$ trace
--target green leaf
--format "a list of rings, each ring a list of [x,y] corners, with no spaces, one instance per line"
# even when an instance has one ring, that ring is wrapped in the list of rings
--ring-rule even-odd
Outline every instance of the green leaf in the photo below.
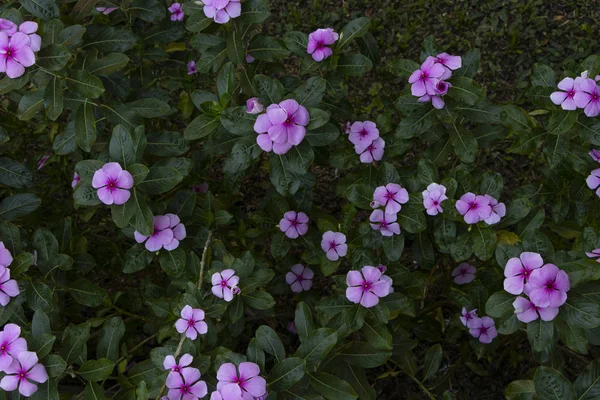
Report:
[[[71,121],[66,124],[64,131],[56,136],[53,143],[53,149],[56,154],[61,155],[65,155],[70,154],[77,150],[77,147],[74,121]]]
[[[61,357],[65,360],[67,364],[80,363],[80,358],[86,347],[86,343],[89,337],[90,329],[90,323],[84,323],[79,325],[72,325],[66,328],[63,334],[62,345],[60,352]]]
[[[351,21],[344,27],[340,33],[336,48],[339,50],[341,50],[354,40],[365,35],[368,31],[370,27],[370,19],[367,17],[361,17]]]
[[[587,71],[589,77],[594,77],[599,74],[600,74],[600,56],[596,55],[590,55],[592,56],[588,56],[581,64],[581,67],[580,67],[582,71]]]
[[[556,79],[555,72],[551,68],[547,66],[542,64],[537,63],[533,65],[531,73],[531,82],[532,86],[537,87],[537,86],[554,88],[556,85]]]
[[[100,24],[96,25],[90,25],[86,28],[91,40],[85,46],[94,46],[98,51],[103,53],[118,52],[125,52],[133,48],[137,42],[137,38],[134,33],[127,29],[119,29],[106,24]]]
[[[261,325],[256,331],[255,335],[256,339],[265,352],[274,356],[277,362],[281,362],[285,357],[285,350],[283,344],[274,330],[266,325]]]
[[[245,55],[246,49],[241,35],[234,29],[228,33],[227,42],[227,50],[229,59],[236,65],[243,65],[245,61]],[[228,93],[231,94],[231,92]]]
[[[452,79],[452,86],[448,92],[448,96],[465,103],[469,105],[474,105],[481,99],[482,99],[485,93],[483,89],[476,84],[472,79],[464,77],[457,77]]]
[[[57,43],[68,47],[72,47],[77,45],[81,43],[83,36],[86,32],[86,28],[81,25],[71,25],[61,31],[57,39]],[[43,29],[46,30],[46,25]]]
[[[131,164],[135,162],[136,155],[133,140],[130,132],[122,125],[117,125],[113,130],[109,144],[109,153],[111,160],[119,163],[125,170]]]
[[[600,304],[597,302],[587,298],[577,296],[569,297],[566,303],[561,308],[561,313],[571,326],[578,328],[592,329],[600,326]]]
[[[471,236],[467,231],[457,237],[450,247],[450,252],[453,259],[457,262],[461,262],[466,260],[471,257],[473,253],[471,241]]]
[[[152,167],[146,179],[138,185],[139,189],[150,194],[159,194],[167,192],[170,190],[183,180],[183,175],[176,169],[169,167]]]
[[[40,267],[45,268],[46,271],[50,269],[50,265],[57,256],[59,251],[58,241],[52,232],[44,228],[38,228],[33,235],[33,247],[38,252],[37,263]]]
[[[19,0],[20,4],[30,13],[34,16],[42,19],[46,21],[55,18],[59,18],[59,9],[55,1],[51,0]]]
[[[84,395],[84,399],[87,400],[105,400],[104,390],[95,382],[88,382],[85,388]]]
[[[423,381],[426,381],[434,377],[438,370],[441,364],[442,358],[442,348],[440,344],[435,344],[429,348],[425,355],[424,367],[423,372]]]
[[[287,48],[294,54],[302,57],[307,54],[308,36],[305,32],[291,31],[287,31],[284,35],[283,40]]]
[[[265,291],[256,291],[251,293],[242,293],[242,297],[245,304],[249,306],[258,310],[264,310],[272,308],[276,302],[272,295]]]
[[[134,187],[131,192],[131,198],[126,204],[134,209],[134,220],[133,224],[135,229],[143,235],[148,236],[152,235],[153,231],[153,215],[142,194]]]
[[[99,76],[108,76],[114,73],[123,69],[130,61],[129,57],[122,53],[110,53],[105,56],[95,61],[88,66],[87,69],[89,73]]]
[[[108,293],[101,287],[96,285],[85,279],[79,279],[69,284],[69,291],[71,295],[77,303],[90,307],[96,307],[102,305]]]
[[[383,350],[392,350],[392,336],[388,329],[386,325],[382,323],[371,323],[366,320],[363,326],[362,331],[366,340],[373,348]]]
[[[528,117],[526,113],[522,108],[512,105],[507,105],[502,107],[501,118],[502,122],[505,126],[513,131],[521,133],[527,133],[531,131],[531,126]]]
[[[290,357],[279,362],[272,368],[267,378],[267,384],[270,390],[276,392],[284,391],[300,381],[304,375],[305,371],[306,363],[304,359],[294,357]]]
[[[307,304],[303,302],[299,302],[296,307],[295,314],[295,327],[301,342],[304,342],[312,333],[314,329],[314,323],[312,315],[310,308]]]
[[[179,156],[185,153],[189,150],[189,146],[183,136],[180,132],[166,131],[160,132],[152,132],[147,135],[147,143],[146,152],[155,155],[163,157],[170,157]]]
[[[306,337],[297,350],[294,356],[299,357],[306,361],[306,369],[316,371],[321,362],[322,362],[337,343],[337,334],[336,330],[328,328],[320,328],[311,332],[309,336]]]
[[[75,132],[77,144],[83,151],[90,152],[96,140],[96,122],[93,115],[93,105],[86,100],[77,110],[75,114]]]
[[[30,351],[35,351],[38,357],[38,358],[42,358],[50,353],[54,344],[56,337],[48,333],[43,333],[39,335],[32,338],[31,347]]]
[[[17,115],[20,120],[27,121],[31,119],[35,116],[42,110],[44,106],[44,102],[45,90],[43,89],[32,92],[30,92],[21,97],[17,110]]]
[[[186,128],[184,132],[184,136],[186,140],[195,140],[203,138],[211,134],[214,130],[218,128],[219,124],[219,118],[203,114],[194,119]]]
[[[502,318],[514,313],[514,309],[512,305],[516,297],[504,291],[498,291],[491,296],[487,301],[485,307],[485,311],[488,316],[495,318]]]
[[[249,54],[258,60],[272,60],[287,57],[290,53],[281,40],[271,37],[258,35],[250,42],[247,51]]]
[[[576,400],[575,390],[569,381],[558,371],[552,368],[541,366],[536,371],[534,378],[534,383],[536,392],[540,400]]]
[[[510,383],[507,387],[505,391],[505,396],[507,400],[533,400],[536,393],[535,388],[534,381],[530,380],[518,380]]]
[[[390,261],[398,261],[402,254],[404,248],[404,244],[405,240],[404,235],[397,236],[396,234],[392,236],[382,238],[383,242],[383,249],[386,256]]]
[[[203,12],[196,12],[186,19],[185,24],[187,30],[193,32],[197,32],[195,33],[201,32],[211,25],[214,19],[206,17]]]
[[[421,134],[430,129],[435,119],[434,109],[430,110],[424,110],[420,112],[412,114],[401,119],[395,133],[395,136],[400,139],[409,139]]]
[[[71,51],[63,45],[59,44],[53,44],[40,50],[36,56],[36,63],[43,68],[50,71],[59,71],[66,67],[67,64],[71,58]],[[54,79],[58,79],[58,76],[54,75]]]
[[[114,363],[107,359],[100,359],[98,360],[91,360],[84,363],[79,370],[78,373],[82,378],[88,381],[100,381],[105,379],[110,376],[114,368]]]
[[[119,357],[119,343],[125,333],[125,325],[121,317],[113,317],[104,323],[96,349],[96,353],[97,357],[107,359],[115,363]]]
[[[224,110],[221,114],[220,121],[224,128],[231,133],[238,136],[253,135],[254,133],[254,124],[256,120],[256,115],[248,114],[245,106],[240,106],[238,107],[231,107]]]
[[[240,22],[246,24],[255,23],[257,24],[263,22],[270,16],[269,7],[267,0],[250,0],[245,2],[239,19]]]
[[[330,118],[330,114],[328,111],[315,108],[308,109],[310,118],[308,126],[305,128],[309,131],[319,128],[326,124]],[[340,131],[337,129],[336,127],[336,131]]]
[[[33,186],[33,175],[30,169],[21,163],[4,157],[0,157],[0,184],[15,188],[25,188]]]
[[[84,97],[95,99],[101,96],[105,90],[101,80],[97,77],[86,71],[79,70],[71,72],[66,79],[68,87],[74,92]]]
[[[309,130],[306,134],[306,138],[309,144],[314,147],[326,146],[334,142],[340,136],[340,132],[338,127],[330,123],[326,123],[325,125],[320,127],[313,130]],[[311,120],[308,127],[314,121]]]
[[[403,59],[397,59],[390,64],[390,70],[394,73],[400,78],[406,79],[416,70],[420,68],[419,64],[411,60]],[[414,98],[414,96],[410,95],[411,98]]]
[[[366,343],[360,343],[356,342],[351,346],[347,347],[342,350],[338,351],[338,355],[345,361],[354,365],[366,368],[374,368],[385,364],[389,359],[392,353],[386,350],[376,349]]]
[[[63,95],[62,82],[59,78],[55,76],[51,80],[46,87],[44,95],[44,105],[46,110],[46,114],[50,120],[54,121],[62,114],[64,105],[63,100]]]
[[[255,87],[257,96],[258,96],[265,106],[278,102],[282,99],[284,91],[283,85],[277,80],[271,78],[264,75],[256,74],[253,79],[253,86]]]
[[[425,218],[422,207],[419,207],[415,205],[407,204],[401,208],[401,210],[398,214],[398,222],[401,228],[411,233],[416,233],[424,231],[427,227],[426,219]]]
[[[158,0],[134,0],[129,7],[128,10],[134,16],[144,21],[149,22],[157,22],[163,19],[166,13],[165,8]]]
[[[63,374],[65,370],[67,365],[63,358],[57,355],[50,355],[45,358],[43,363],[49,376],[52,377],[57,377]]]
[[[579,375],[574,383],[574,387],[578,400],[592,400],[600,398],[600,360],[594,360],[587,366],[583,372]]]
[[[494,231],[491,227],[481,227],[478,223],[471,231],[473,247],[474,254],[481,260],[486,261],[494,255],[494,251],[496,246],[496,235]]]
[[[359,76],[363,75],[372,69],[373,65],[372,61],[367,57],[361,54],[344,54],[339,58],[337,66],[337,70],[347,75],[354,76]]]
[[[169,104],[165,102],[155,98],[144,98],[127,104],[128,108],[133,111],[140,116],[144,118],[155,118],[167,115],[170,113],[170,108]]]
[[[142,270],[153,260],[154,254],[146,250],[144,246],[139,244],[134,244],[125,254],[123,266],[123,273],[133,273]]]
[[[343,380],[333,375],[321,372],[316,372],[314,373],[309,373],[311,387],[324,396],[327,400],[354,400],[359,397],[350,384]]]
[[[472,132],[457,126],[453,123],[453,129],[450,130],[451,136],[451,142],[456,154],[461,161],[465,163],[474,163],[478,149],[478,143]]]
[[[164,250],[159,253],[159,262],[162,270],[170,276],[175,277],[180,276],[185,269],[186,257],[185,251],[180,247],[176,249],[171,251]]]
[[[309,108],[318,106],[322,99],[326,89],[326,82],[323,78],[319,77],[313,77],[308,79],[305,83],[296,89],[292,94],[292,98],[298,101],[299,104],[305,107]]]
[[[41,205],[41,200],[37,195],[29,193],[23,193],[5,197],[0,203],[0,220],[12,221],[13,220],[29,214],[36,210]]]

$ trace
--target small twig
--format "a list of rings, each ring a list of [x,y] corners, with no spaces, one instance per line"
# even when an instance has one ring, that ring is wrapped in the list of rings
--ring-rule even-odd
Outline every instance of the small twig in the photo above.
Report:
[[[212,231],[209,231],[203,250],[200,267],[199,277],[198,281],[197,288],[200,289],[202,285],[204,277],[204,271],[208,250],[209,245],[212,238]]]
[[[182,334],[181,338],[175,353],[174,353],[173,357],[176,359],[181,351],[182,347],[186,337],[185,334]],[[164,392],[166,388],[166,380],[162,387],[157,396],[156,399],[160,399]],[[210,238],[210,233],[209,236]]]
[[[157,333],[145,339],[128,351],[129,354],[133,353],[136,350],[148,342],[154,339],[157,335]],[[117,365],[128,357],[129,356],[122,356],[122,357],[118,359],[115,363],[115,365]]]

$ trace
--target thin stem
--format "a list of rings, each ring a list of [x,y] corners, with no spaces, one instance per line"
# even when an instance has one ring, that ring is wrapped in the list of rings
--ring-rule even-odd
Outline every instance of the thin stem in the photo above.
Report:
[[[197,288],[200,289],[202,285],[204,277],[204,271],[208,250],[209,245],[212,238],[212,231],[209,231],[203,250],[200,267],[199,277],[198,281]]]
[[[422,382],[415,377],[410,375],[409,375],[427,396],[432,400],[436,400],[436,397],[424,386]]]
[[[182,333],[181,338],[175,353],[174,353],[173,357],[176,359],[179,355],[186,337],[184,333],[183,335]],[[160,399],[164,392],[166,388],[166,380],[162,387],[157,396],[156,399]]]
[[[157,333],[145,339],[131,349],[130,349],[128,353],[130,354],[148,342],[154,339],[157,335]],[[129,356],[124,356],[120,358],[115,362],[115,365],[117,365],[128,357]]]
[[[144,317],[127,311],[122,309],[117,306],[113,304],[112,307],[114,309],[119,313],[123,315],[129,316],[129,317],[137,319],[144,321],[148,321],[148,319]]]

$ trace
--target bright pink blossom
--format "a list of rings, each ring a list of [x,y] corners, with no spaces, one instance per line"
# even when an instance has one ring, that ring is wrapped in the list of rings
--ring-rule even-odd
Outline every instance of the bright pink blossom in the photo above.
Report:
[[[465,327],[470,328],[475,320],[478,319],[477,313],[477,309],[474,309],[470,311],[467,311],[466,307],[463,307],[462,310],[461,317],[460,315],[460,320]]]
[[[435,94],[431,95],[430,94],[426,94],[422,96],[418,99],[418,102],[427,102],[431,101],[433,106],[437,109],[441,109],[445,107],[445,103],[442,97],[447,93],[449,89],[452,85],[448,82],[440,80],[435,84],[434,89]]]
[[[452,71],[462,68],[462,58],[459,56],[454,56],[444,52],[439,54],[435,58],[436,62],[443,65],[450,73],[449,78]]]
[[[464,216],[464,219],[467,224],[474,224],[484,220],[490,217],[492,209],[489,205],[489,199],[484,196],[476,195],[470,192],[463,195],[456,203],[456,208],[460,214]]]
[[[197,67],[195,61],[192,60],[187,63],[187,65],[188,75],[192,75],[197,73],[198,72]]]
[[[367,308],[371,308],[379,303],[379,298],[387,296],[390,292],[390,280],[382,279],[382,273],[378,268],[371,266],[364,266],[361,271],[352,270],[348,272],[346,279],[348,287],[346,290],[346,296],[348,300],[354,303],[359,304]]]
[[[493,319],[489,317],[481,317],[483,318],[478,318],[472,321],[469,330],[470,334],[475,338],[478,338],[481,343],[486,344],[491,343],[494,338],[497,337],[497,331],[495,327],[495,323]]]
[[[306,234],[308,230],[308,226],[309,218],[304,212],[287,211],[279,223],[280,230],[289,238],[293,239],[297,238]]]
[[[131,189],[134,183],[132,175],[127,171],[122,169],[119,163],[115,162],[110,162],[105,164],[102,168],[96,171],[93,176],[92,185],[94,188],[98,189],[97,194],[101,202],[108,205],[114,204],[119,205],[125,204],[129,200],[130,196],[129,188]]]
[[[369,219],[370,221],[370,226],[375,230],[379,230],[383,236],[387,236],[400,235],[401,231],[399,224],[396,222],[397,218],[397,214],[388,214],[381,210],[374,210],[371,214]]]
[[[559,307],[537,307],[532,301],[520,296],[513,301],[514,312],[516,316],[521,322],[528,323],[536,320],[540,318],[544,321],[551,321],[559,314]]]
[[[291,286],[291,290],[296,293],[299,293],[303,291],[307,291],[311,289],[313,282],[314,273],[311,268],[306,267],[301,264],[296,264],[291,267],[291,271],[287,273],[285,278],[287,283]]]
[[[355,145],[355,152],[360,155],[360,162],[368,164],[374,161],[380,161],[384,155],[385,141],[381,138],[377,138],[367,145],[362,143]]]
[[[257,114],[261,113],[264,109],[263,105],[258,98],[254,97],[249,99],[246,102],[246,113],[251,114]]]
[[[22,396],[29,397],[38,390],[37,385],[32,382],[43,383],[48,380],[48,375],[44,366],[38,362],[38,358],[35,352],[25,351],[21,351],[16,357],[9,366],[5,370],[6,376],[4,376],[0,382],[0,388],[8,392],[13,391],[17,389]]]
[[[575,79],[567,77],[562,80],[558,83],[558,88],[562,91],[556,91],[551,94],[550,98],[554,104],[559,105],[565,110],[573,110],[577,109],[575,101],[575,96],[579,89],[576,83]]]
[[[239,277],[235,273],[234,269],[225,269],[224,271],[213,273],[211,280],[213,286],[212,289],[212,293],[217,297],[223,299],[228,302],[232,301],[234,293],[232,289],[236,288],[239,283]]]
[[[515,257],[508,260],[504,270],[504,274],[505,278],[504,283],[504,290],[513,295],[518,295],[522,293],[525,285],[528,281],[530,276],[533,271],[543,266],[543,260],[540,254],[532,252],[522,252],[518,258]]]
[[[268,152],[272,151],[276,154],[286,154],[292,147],[300,144],[306,135],[306,127],[310,120],[309,114],[306,108],[293,99],[287,99],[278,104],[271,104],[267,109],[266,113],[259,115],[254,125],[255,132],[259,134],[257,138],[257,143],[261,149]]]
[[[5,247],[4,243],[0,241],[0,266],[7,267],[12,263],[13,259],[13,258],[9,250]]]
[[[475,267],[467,263],[461,263],[458,267],[453,270],[452,274],[455,283],[460,285],[464,284],[469,283],[474,280],[476,271]]]
[[[379,131],[375,123],[371,121],[366,121],[362,122],[358,121],[353,123],[350,127],[349,136],[348,138],[351,143],[355,145],[359,145],[361,144],[366,145],[372,143],[375,139],[379,138]]]
[[[81,181],[81,177],[75,172],[74,171],[72,183],[71,184],[72,188],[75,188],[80,181]]]
[[[153,220],[153,234],[149,237],[143,235],[137,231],[134,232],[134,236],[137,243],[147,242],[145,244],[146,249],[151,252],[155,252],[163,248],[163,246],[171,244],[175,238],[173,230],[169,228],[171,220],[166,215],[164,216],[155,216]]]
[[[202,309],[193,309],[190,305],[186,305],[181,312],[181,318],[177,320],[175,325],[176,329],[179,333],[185,333],[186,337],[194,341],[197,338],[198,334],[202,335],[207,333],[208,327],[204,320],[205,314]]]
[[[595,80],[588,78],[586,79],[582,79],[579,85],[579,91],[575,92],[574,99],[575,105],[579,108],[584,108],[584,113],[589,117],[595,117],[600,114],[600,89]]]
[[[217,389],[222,396],[223,400],[236,400],[240,399],[247,400],[253,400],[266,394],[267,390],[266,385],[266,380],[260,376],[260,368],[257,364],[250,362],[241,362],[237,368],[234,363],[225,363],[220,366],[217,372]]]
[[[166,356],[163,362],[163,366],[165,370],[170,370],[169,375],[173,374],[177,374],[181,373],[184,369],[189,368],[194,358],[189,354],[185,354],[181,356],[179,362],[176,361],[174,356],[170,355]]]
[[[14,359],[22,352],[27,351],[27,343],[25,339],[20,337],[21,329],[18,325],[11,323],[4,325],[3,331],[0,331],[0,372],[5,372],[7,368],[11,365]]]
[[[427,94],[432,95],[436,94],[435,88],[438,81],[442,79],[446,69],[441,63],[438,63],[434,57],[428,57],[418,70],[414,71],[409,78],[408,82],[413,85],[411,87],[411,92],[413,96],[421,97]]]
[[[506,214],[506,207],[504,203],[501,203],[492,196],[486,194],[485,196],[489,202],[489,206],[491,210],[490,212],[490,216],[483,221],[489,225],[497,224]]]
[[[241,16],[241,5],[240,0],[203,0],[202,2],[204,6],[203,10],[207,18],[213,18],[216,23],[220,24],[224,24],[228,22],[231,18],[235,18]]]
[[[200,379],[201,375],[200,371],[196,368],[191,367],[189,368],[185,368],[179,373],[170,373],[167,378],[166,382],[166,386],[169,390],[167,396],[169,400],[194,400],[202,398],[208,394],[208,389],[206,383]]]
[[[35,64],[35,58],[34,51],[29,47],[31,40],[29,36],[21,32],[16,33],[10,37],[4,32],[0,32],[0,72],[4,72],[11,79],[17,78],[23,75],[25,71],[25,67],[29,67]]]
[[[173,238],[170,242],[163,245],[163,249],[170,251],[175,250],[179,245],[182,240],[186,238],[187,234],[184,224],[180,222],[180,219],[177,215],[170,213],[163,215],[169,219],[169,224],[168,228],[173,232]],[[164,238],[166,239],[166,235]]]
[[[307,49],[308,54],[311,54],[314,61],[319,62],[331,56],[333,52],[329,46],[335,43],[339,39],[339,35],[331,28],[327,28],[325,29],[319,29],[309,34]]]
[[[376,204],[380,206],[385,206],[385,214],[396,214],[400,211],[402,207],[401,205],[407,203],[409,199],[408,191],[399,184],[389,183],[387,185],[378,187],[374,190],[373,199]]]
[[[432,183],[422,192],[423,200],[423,204],[425,208],[428,215],[434,216],[439,213],[443,213],[441,203],[449,198],[446,195],[446,190],[445,186],[436,183]]]
[[[0,265],[0,305],[4,307],[10,302],[11,298],[18,296],[20,292],[17,281],[11,278],[9,268]]]
[[[528,295],[530,299],[536,306],[541,308],[550,307],[554,308],[562,306],[567,301],[567,293],[570,289],[570,283],[569,278],[566,272],[559,269],[555,264],[547,264],[542,267],[531,272],[528,281],[524,287],[524,293]]]
[[[341,257],[347,256],[348,245],[346,243],[346,237],[343,233],[339,232],[328,231],[323,234],[321,244],[321,248],[326,254],[327,259],[331,261],[337,261]]]
[[[586,182],[588,187],[593,190],[596,190],[596,194],[599,198],[600,196],[600,168],[591,171],[590,175],[587,177]]]
[[[185,15],[182,9],[182,4],[178,3],[173,3],[168,9],[171,13],[170,17],[171,21],[183,21]]]

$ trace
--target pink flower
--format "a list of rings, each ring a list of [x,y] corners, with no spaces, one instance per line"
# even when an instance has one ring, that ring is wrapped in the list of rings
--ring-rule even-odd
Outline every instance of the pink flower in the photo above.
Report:
[[[349,137],[348,138],[351,143],[355,145],[366,145],[372,143],[375,139],[379,138],[379,131],[377,128],[375,123],[371,121],[366,121],[362,122],[358,121],[353,123],[350,127]]]
[[[213,286],[212,289],[212,293],[217,297],[223,299],[228,302],[233,301],[233,289],[236,288],[239,283],[239,277],[235,273],[234,269],[225,269],[224,271],[213,273],[211,280]]]
[[[321,248],[326,254],[327,259],[331,261],[337,261],[341,257],[347,256],[348,245],[346,243],[346,237],[343,233],[339,232],[328,231],[323,234],[321,244]]]
[[[192,75],[198,73],[195,61],[191,60],[193,61],[189,61],[187,64],[188,75]]]
[[[4,307],[10,302],[10,299],[19,295],[20,291],[16,280],[10,278],[10,270],[5,267],[0,265],[0,305]]]
[[[414,71],[409,78],[408,82],[413,85],[411,87],[411,92],[413,96],[421,97],[427,94],[432,95],[436,94],[435,88],[438,81],[442,79],[446,69],[442,64],[438,63],[434,57],[428,57],[418,70]]]
[[[25,71],[25,67],[29,67],[35,64],[35,56],[33,51],[29,46],[31,40],[28,35],[20,32],[15,33],[10,39],[7,34],[3,32],[0,32],[0,72],[5,72],[8,77],[12,79],[17,78],[23,75]]]
[[[558,88],[563,91],[556,91],[551,94],[550,98],[554,104],[559,105],[565,110],[573,110],[577,109],[574,98],[578,90],[575,79],[566,77],[558,83]]]
[[[522,252],[518,259],[517,257],[509,259],[505,267],[504,272],[505,279],[504,282],[504,290],[513,295],[518,295],[523,292],[524,286],[527,282],[533,270],[541,268],[543,264],[543,260],[540,254],[532,252]]]
[[[207,193],[209,188],[209,187],[208,183],[205,182],[197,185],[193,185],[192,188],[193,192],[196,193]]]
[[[345,128],[344,133],[348,135],[351,133],[352,129],[352,123],[351,125],[350,121],[347,121],[345,125]]]
[[[377,187],[374,192],[373,197],[375,203],[381,206],[385,206],[385,214],[396,214],[402,209],[401,205],[407,203],[409,199],[408,191],[398,184],[393,183],[389,183],[386,185]]]
[[[593,252],[586,252],[586,254],[589,258],[596,259],[597,262],[600,262],[600,249],[595,249],[591,251]],[[1,246],[1,241],[0,244]]]
[[[300,144],[306,135],[306,127],[310,120],[309,114],[306,108],[293,99],[287,99],[278,104],[271,104],[267,109],[266,113],[259,115],[254,125],[255,132],[259,134],[257,138],[257,142],[261,149],[268,152],[272,151],[276,154],[285,154],[292,146]]]
[[[380,263],[377,267],[377,268],[383,275],[387,270],[387,266],[381,264]]]
[[[492,209],[489,205],[489,199],[484,196],[476,195],[470,192],[463,195],[456,203],[456,208],[461,215],[464,215],[464,219],[467,224],[474,224],[490,217]]]
[[[540,318],[544,321],[551,321],[558,315],[559,311],[559,307],[548,307],[544,308],[538,307],[531,301],[523,297],[519,296],[514,300],[513,305],[517,318],[522,322],[527,323],[531,322]]]
[[[37,164],[37,169],[40,170],[44,167],[47,161],[51,156],[52,155],[45,155],[41,157]]]
[[[81,181],[81,177],[75,172],[74,171],[72,183],[71,184],[72,188],[75,188],[77,184]]]
[[[0,266],[7,267],[12,263],[13,259],[13,258],[9,250],[5,248],[5,245],[0,240]]]
[[[418,99],[418,102],[427,102],[431,101],[433,106],[437,109],[441,109],[445,107],[445,103],[442,97],[447,93],[449,89],[452,85],[445,81],[439,80],[435,85],[434,89],[435,93],[434,95],[426,94],[422,96]]]
[[[600,88],[593,79],[582,79],[579,85],[579,91],[575,92],[574,99],[575,105],[580,108],[584,108],[585,115],[589,117],[594,117],[600,114]]]
[[[0,372],[6,372],[7,369],[21,352],[27,351],[27,343],[25,339],[20,337],[21,329],[18,325],[10,323],[5,325],[3,331],[0,331]]]
[[[105,204],[110,205],[114,204],[119,205],[125,204],[129,200],[130,196],[129,188],[131,189],[134,183],[132,175],[127,171],[122,169],[119,163],[115,162],[108,162],[100,169],[95,172],[93,177],[92,184],[94,188],[99,189],[97,192],[98,198]]]
[[[23,33],[29,36],[30,41],[29,41],[28,45],[34,52],[38,52],[41,47],[41,37],[35,33],[38,29],[38,24],[33,21],[27,21],[22,23],[19,27],[19,32]]]
[[[166,386],[169,390],[167,396],[169,400],[195,400],[203,397],[208,394],[208,389],[206,383],[200,379],[201,377],[201,372],[196,368],[191,367],[182,369],[181,373],[170,373],[167,378],[166,382]]]
[[[181,318],[177,320],[175,325],[176,329],[179,333],[185,333],[187,338],[194,340],[197,338],[198,334],[206,334],[208,329],[206,322],[204,322],[205,314],[202,309],[193,309],[190,305],[186,305],[181,312]]]
[[[216,23],[220,24],[224,24],[228,22],[231,18],[235,18],[240,16],[241,12],[241,7],[240,0],[203,0],[204,7],[203,10],[207,18],[213,18]]]
[[[172,231],[173,235],[173,239],[168,243],[163,245],[163,248],[168,251],[174,250],[178,247],[181,240],[185,239],[187,235],[185,227],[183,223],[180,223],[180,218],[174,214],[168,213],[163,216],[169,218],[169,224],[168,228]],[[166,239],[167,234],[163,237]]]
[[[385,141],[381,138],[377,138],[368,145],[364,144],[359,144],[355,145],[355,152],[360,155],[360,161],[363,163],[371,163],[374,161],[380,161],[383,157],[385,145]]]
[[[308,291],[312,286],[313,281],[314,273],[311,268],[305,267],[301,264],[296,264],[291,267],[291,271],[286,274],[286,282],[290,285],[293,292],[298,293],[304,291]]]
[[[279,225],[281,232],[284,232],[287,237],[293,239],[297,238],[306,234],[308,229],[308,225],[309,219],[307,215],[302,212],[289,211],[284,214],[282,219],[280,220]]]
[[[170,17],[171,21],[183,21],[185,15],[182,9],[182,5],[179,3],[173,3],[168,9],[171,13]]]
[[[193,360],[193,357],[189,354],[184,354],[180,359],[178,364],[173,355],[166,356],[163,362],[163,366],[165,370],[170,370],[169,375],[182,373],[183,370],[189,367]]]
[[[396,222],[397,218],[397,214],[388,214],[381,210],[374,210],[371,214],[369,219],[371,227],[375,230],[379,230],[383,236],[387,236],[400,235],[401,232],[399,224]]]
[[[483,221],[489,225],[497,224],[506,214],[506,208],[504,203],[499,203],[495,198],[491,196],[486,194],[485,196],[489,202],[489,206],[491,210],[490,216]]]
[[[600,162],[600,150],[594,149],[592,149],[589,153],[590,156],[594,161],[599,162]]]
[[[103,7],[96,7],[96,9],[97,11],[102,13],[106,15],[108,15],[114,11],[118,9],[117,8]]]
[[[225,363],[220,366],[217,373],[217,380],[218,378],[217,389],[225,400],[233,400],[237,399],[252,400],[257,397],[260,397],[267,393],[266,384],[266,380],[260,376],[260,369],[257,364],[250,362],[241,362],[238,368],[232,363]]]
[[[134,236],[137,243],[141,243],[146,242],[145,246],[148,251],[153,252],[160,250],[163,246],[171,244],[175,238],[173,230],[169,228],[171,222],[169,217],[165,216],[155,216],[153,220],[153,227],[154,231],[152,235],[149,237],[143,235],[137,231],[134,232]]]
[[[466,307],[462,307],[462,313],[460,317],[460,320],[465,327],[470,328],[475,320],[478,319],[477,314],[477,309],[474,309],[470,311],[467,311]]]
[[[586,182],[588,187],[593,190],[596,189],[596,194],[599,198],[600,196],[600,168],[591,171],[591,174],[587,177]]]
[[[476,271],[475,267],[467,263],[461,263],[458,267],[453,270],[452,274],[455,283],[460,285],[469,283],[474,280]]]
[[[0,18],[0,32],[2,32],[8,35],[9,36],[11,36],[18,31],[17,25],[12,22],[12,21],[5,19]]]
[[[542,267],[532,271],[527,282],[524,287],[524,293],[528,295],[532,302],[538,307],[544,308],[549,307],[553,308],[562,306],[567,301],[567,293],[570,289],[570,283],[569,278],[566,272],[561,270],[554,264],[547,264]]]
[[[247,100],[246,103],[247,108],[246,112],[249,114],[257,114],[261,113],[264,109],[263,105],[258,98],[254,97]]]
[[[361,271],[353,270],[348,272],[346,280],[348,287],[346,290],[346,296],[349,301],[357,304],[359,303],[366,308],[370,308],[378,304],[379,298],[387,296],[390,292],[390,280],[382,279],[382,273],[378,268],[371,266],[364,266]]]
[[[0,387],[5,391],[15,391],[18,387],[19,393],[23,396],[28,397],[37,391],[38,386],[31,382],[43,383],[48,380],[48,375],[43,365],[38,363],[38,358],[35,352],[25,351],[21,351],[9,366],[5,369],[6,375],[0,382]]]
[[[470,334],[475,338],[479,338],[479,341],[484,344],[490,344],[494,338],[497,337],[497,331],[495,327],[495,323],[493,319],[489,317],[481,317],[483,318],[478,318],[472,321],[469,330]]]
[[[447,189],[442,185],[436,183],[432,183],[422,192],[423,200],[423,204],[425,208],[428,215],[434,216],[439,213],[443,213],[443,210],[441,204],[444,201],[449,198],[445,194]]]
[[[331,28],[327,28],[325,29],[319,29],[309,34],[307,49],[308,54],[311,54],[314,61],[319,62],[331,56],[333,52],[329,46],[335,43],[339,39],[339,35]]]
[[[435,57],[435,61],[440,64],[447,68],[451,75],[451,71],[457,70],[457,69],[461,68],[462,64],[462,58],[459,56],[454,56],[444,52],[439,54]]]

